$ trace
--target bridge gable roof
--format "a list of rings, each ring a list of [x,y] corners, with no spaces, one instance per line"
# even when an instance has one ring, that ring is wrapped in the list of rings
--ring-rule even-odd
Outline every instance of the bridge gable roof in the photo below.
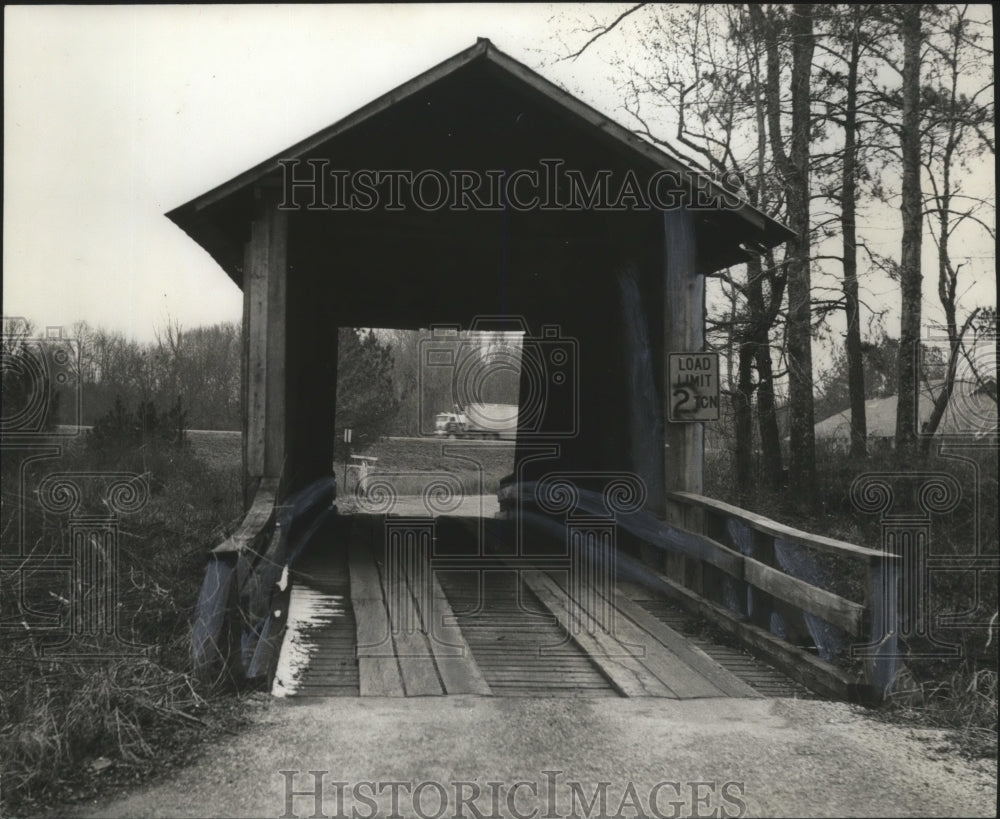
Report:
[[[699,215],[704,233],[712,235],[701,243],[707,251],[700,267],[707,273],[747,259],[746,249],[760,250],[782,244],[794,235],[788,228],[760,211],[735,192],[723,187],[701,170],[673,156],[630,131],[495,47],[488,39],[480,38],[475,44],[381,96],[338,121],[173,210],[166,215],[209,252],[237,284],[242,284],[243,243],[253,204],[253,192],[259,185],[279,183],[284,171],[281,162],[344,154],[333,149],[335,145],[356,135],[376,121],[438,89],[461,87],[464,93],[487,98],[493,92],[516,95],[558,117],[568,131],[575,128],[586,135],[588,146],[600,145],[620,164],[653,172],[662,169],[684,180],[695,180],[711,196],[725,201],[728,207]]]

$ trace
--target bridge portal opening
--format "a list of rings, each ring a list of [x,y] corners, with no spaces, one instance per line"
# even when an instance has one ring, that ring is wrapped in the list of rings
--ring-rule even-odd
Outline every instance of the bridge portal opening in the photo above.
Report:
[[[500,480],[513,472],[519,408],[523,332],[483,323],[469,331],[452,324],[419,329],[339,327],[338,334],[335,411],[329,421],[333,444],[334,468],[343,496],[363,499],[370,484],[388,487],[400,497],[399,508],[385,511],[408,510],[429,485],[444,477],[461,496],[470,499],[485,492],[495,498]],[[455,512],[467,513],[470,503],[456,504]]]

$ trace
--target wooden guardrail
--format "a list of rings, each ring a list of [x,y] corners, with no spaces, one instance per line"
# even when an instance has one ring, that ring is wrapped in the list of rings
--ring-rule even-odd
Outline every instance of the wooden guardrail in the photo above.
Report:
[[[196,673],[203,679],[221,685],[245,686],[249,684],[269,685],[273,677],[287,613],[288,588],[287,570],[324,520],[336,493],[333,476],[320,479],[280,504],[276,503],[279,481],[276,477],[263,479],[243,520],[234,533],[210,551],[192,628],[192,658]]]
[[[619,532],[617,570],[672,597],[686,608],[710,620],[812,690],[834,698],[871,702],[881,701],[892,685],[897,663],[896,624],[899,560],[895,555],[800,530],[704,496],[679,492],[668,494],[673,519],[683,525],[672,525],[640,509],[619,509],[612,513]],[[545,494],[544,480],[538,483],[501,487],[501,506],[538,530],[545,529],[536,498]],[[573,491],[576,512],[598,517],[610,515],[606,496],[577,487]]]
[[[664,562],[665,580],[680,590],[688,608],[695,609],[811,688],[840,698],[880,702],[891,688],[897,666],[897,611],[899,559],[896,555],[800,530],[715,499],[691,493],[676,492],[667,494],[675,519],[684,521],[684,529],[701,537],[702,559],[670,557]],[[720,554],[729,559],[729,564],[720,566]]]

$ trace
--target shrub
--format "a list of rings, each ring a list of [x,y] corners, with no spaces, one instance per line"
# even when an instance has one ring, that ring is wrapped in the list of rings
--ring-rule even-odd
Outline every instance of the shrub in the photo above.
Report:
[[[97,420],[88,435],[88,444],[93,448],[104,448],[139,447],[150,443],[174,447],[179,449],[185,447],[187,418],[180,396],[166,414],[159,412],[152,401],[140,400],[134,412],[127,410],[119,395],[115,400],[113,408]]]

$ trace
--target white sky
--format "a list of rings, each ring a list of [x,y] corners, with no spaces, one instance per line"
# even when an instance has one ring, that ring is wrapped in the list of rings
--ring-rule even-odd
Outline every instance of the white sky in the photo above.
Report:
[[[628,29],[610,36],[578,60],[549,66],[560,47],[556,39],[587,14],[607,21],[628,6],[412,5],[332,6],[6,7],[4,54],[4,316],[26,316],[38,326],[69,325],[80,319],[146,340],[170,318],[186,327],[241,318],[241,293],[209,256],[163,214],[321,128],[483,37],[623,123],[609,60],[616,49],[628,48]],[[993,244],[969,245],[971,302],[996,303]],[[934,314],[933,248],[928,256],[925,303]],[[883,227],[887,242],[898,244],[892,233],[898,217]],[[883,299],[895,305],[899,291],[887,285]],[[898,319],[885,325],[895,335]]]
[[[145,339],[170,317],[187,326],[241,318],[241,293],[209,256],[162,214],[325,126],[485,36],[517,59],[537,67],[542,57],[531,49],[554,48],[549,20],[562,11],[549,6],[366,6],[123,7],[5,7],[4,314],[26,316],[39,326],[70,325],[79,318]],[[575,85],[570,71],[587,76],[587,59],[559,71],[563,82]]]

